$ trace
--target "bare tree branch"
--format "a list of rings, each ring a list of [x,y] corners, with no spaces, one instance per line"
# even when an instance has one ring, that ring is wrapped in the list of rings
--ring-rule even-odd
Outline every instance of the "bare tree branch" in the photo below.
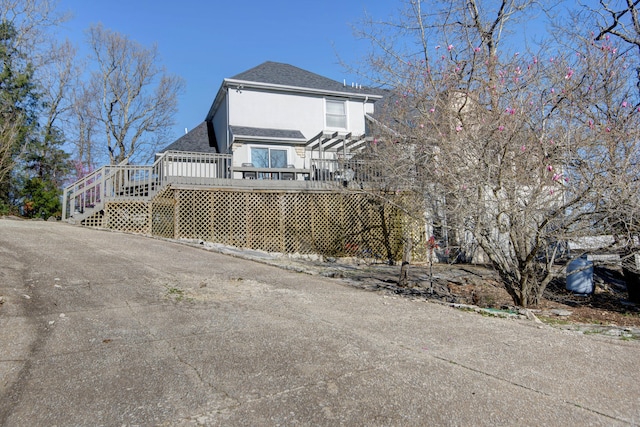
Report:
[[[105,142],[111,162],[118,163],[124,160],[152,154],[143,150],[147,144],[152,152],[159,136],[173,124],[173,115],[177,109],[177,97],[184,85],[183,81],[175,76],[168,75],[158,66],[159,58],[156,46],[146,48],[117,33],[107,30],[100,26],[94,26],[88,30],[89,41],[98,70],[92,76],[93,91],[100,94],[100,102],[95,103],[93,109],[95,118],[105,127]]]

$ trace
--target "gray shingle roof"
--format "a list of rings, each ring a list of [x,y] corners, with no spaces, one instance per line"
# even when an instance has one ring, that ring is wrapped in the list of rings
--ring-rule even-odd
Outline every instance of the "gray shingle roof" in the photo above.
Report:
[[[351,87],[351,83],[345,84],[302,69],[288,64],[267,61],[253,68],[232,77],[233,80],[239,80],[304,88],[329,91],[351,93],[378,94],[378,90],[364,87],[362,89],[358,89]]]
[[[304,135],[298,130],[275,129],[265,128],[260,128],[236,126],[230,126],[231,132],[237,137],[255,137],[264,138],[287,139],[297,139],[305,141]]]
[[[202,122],[196,127],[160,151],[160,152],[171,151],[204,152],[202,153],[217,153],[214,142],[210,141],[209,134],[206,122]]]

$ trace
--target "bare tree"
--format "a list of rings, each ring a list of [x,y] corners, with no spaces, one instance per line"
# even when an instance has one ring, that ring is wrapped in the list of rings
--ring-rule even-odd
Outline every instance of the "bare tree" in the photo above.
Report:
[[[69,94],[72,86],[77,79],[81,71],[76,64],[76,55],[77,49],[68,40],[59,44],[54,40],[47,43],[47,50],[48,54],[45,62],[45,66],[39,68],[37,75],[42,92],[41,96],[45,109],[43,124],[45,131],[50,131],[62,117],[72,109]]]
[[[104,126],[105,145],[111,162],[118,163],[126,159],[134,159],[152,155],[163,133],[173,125],[173,116],[177,109],[178,95],[183,87],[183,82],[179,77],[167,74],[159,65],[159,56],[156,47],[146,48],[119,33],[104,29],[100,24],[88,29],[88,41],[93,53],[93,59],[97,67],[91,78],[92,91],[99,95],[93,107],[96,120]]]
[[[637,0],[623,0],[611,1],[599,0],[600,8],[589,8],[590,14],[590,18],[596,21],[598,33],[595,36],[595,40],[601,40],[611,35],[616,37],[623,41],[628,45],[633,47],[638,55],[640,55],[640,19]],[[636,68],[636,71],[640,72],[640,68]],[[640,74],[638,74],[638,79],[640,83]]]
[[[93,157],[96,143],[94,136],[99,127],[93,111],[95,100],[99,98],[89,83],[83,80],[83,74],[86,69],[86,62],[77,58],[75,47],[67,41],[58,46],[54,41],[50,50],[52,54],[46,72],[42,77],[45,101],[45,116],[43,122],[44,133],[53,133],[63,129],[65,141],[72,157],[71,165],[75,173],[75,178],[79,178],[93,170],[100,159]]]
[[[402,19],[385,27],[363,32],[374,44],[369,61],[374,79],[393,89],[394,94],[378,113],[380,142],[377,151],[385,170],[393,170],[393,179],[431,206],[426,215],[453,241],[469,250],[474,244],[496,269],[515,303],[522,306],[537,305],[548,283],[563,272],[555,263],[566,240],[607,232],[607,202],[630,170],[637,148],[637,111],[625,81],[626,59],[611,41],[581,43],[576,40],[569,50],[543,49],[535,53],[514,51],[506,48],[509,24],[526,17],[535,3],[531,1],[504,0],[493,2],[452,0],[445,3],[409,1]]]
[[[67,15],[58,13],[56,9],[57,4],[57,0],[0,0],[0,16],[2,20],[12,25],[16,30],[16,35],[12,41],[14,48],[23,51],[28,51],[35,57],[42,53],[41,47],[44,46],[48,36],[48,30],[59,25],[68,19]],[[37,63],[38,61],[32,58],[33,62]]]
[[[97,121],[91,110],[92,104],[97,98],[96,94],[91,92],[91,87],[78,82],[72,93],[72,108],[70,121],[73,125],[73,131],[70,135],[70,141],[74,147],[74,166],[76,174],[76,178],[80,178],[95,169],[98,157],[94,152],[98,149],[95,137],[98,127]]]
[[[606,219],[618,244],[623,248],[623,268],[627,281],[627,288],[635,287],[639,290],[632,292],[638,294],[635,299],[640,298],[640,245],[637,240],[640,235],[640,167],[637,148],[628,142],[621,148],[629,159],[617,166],[621,169],[615,191],[608,192],[609,202],[605,205],[608,209]],[[585,7],[587,13],[582,13],[597,23],[597,33],[591,36],[598,42],[606,42],[612,37],[620,42],[620,52],[628,51],[634,56],[631,65],[635,65],[635,75],[636,97],[631,97],[628,102],[634,102],[633,108],[638,108],[640,92],[640,19],[639,0],[625,0],[611,1],[599,0],[599,7]],[[617,136],[626,141],[633,136],[628,133]],[[620,121],[620,117],[616,115],[610,119]],[[633,80],[629,79],[630,85]]]
[[[47,43],[41,58],[41,63],[35,74],[38,83],[42,108],[40,115],[40,141],[30,151],[27,161],[31,160],[33,172],[41,179],[50,181],[60,188],[68,169],[67,154],[62,150],[66,137],[64,130],[64,125],[67,120],[72,109],[72,102],[71,98],[72,86],[79,76],[81,71],[76,64],[76,48],[68,41],[59,44],[56,40],[51,40]]]

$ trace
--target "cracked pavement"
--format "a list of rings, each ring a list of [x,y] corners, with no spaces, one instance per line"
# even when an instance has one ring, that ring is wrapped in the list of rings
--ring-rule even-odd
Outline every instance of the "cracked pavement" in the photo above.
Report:
[[[640,424],[640,342],[615,340],[556,329],[525,320],[485,317],[435,304],[355,288],[335,279],[288,270],[242,258],[241,250],[231,256],[187,245],[141,236],[87,229],[59,223],[0,219],[0,420],[0,426],[60,425],[149,425],[172,426],[219,425],[635,425]]]

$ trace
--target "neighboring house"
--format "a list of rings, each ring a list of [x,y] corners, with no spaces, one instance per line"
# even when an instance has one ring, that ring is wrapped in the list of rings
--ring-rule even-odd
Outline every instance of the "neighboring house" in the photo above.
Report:
[[[163,151],[215,152],[232,155],[232,178],[297,179],[317,179],[320,173],[339,174],[338,159],[348,159],[366,144],[367,121],[374,112],[374,103],[382,98],[382,90],[363,88],[357,85],[338,82],[287,64],[272,62],[266,62],[222,82],[204,122],[167,147]]]

